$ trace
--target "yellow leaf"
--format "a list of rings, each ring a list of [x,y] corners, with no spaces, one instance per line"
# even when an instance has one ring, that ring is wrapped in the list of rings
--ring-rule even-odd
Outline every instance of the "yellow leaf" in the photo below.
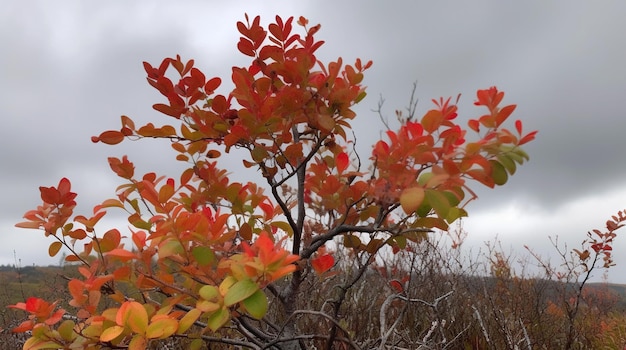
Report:
[[[133,332],[142,334],[145,333],[148,323],[148,314],[146,310],[143,305],[135,301],[127,301],[120,307],[116,315],[116,323],[121,326],[128,326]]]
[[[177,334],[182,334],[189,329],[200,316],[201,315],[201,311],[195,308],[191,310],[184,316],[179,320],[179,325],[177,330]]]
[[[178,327],[178,321],[174,319],[165,316],[153,321],[147,328],[146,331],[146,337],[150,339],[164,339],[169,337],[177,331]]]
[[[128,346],[128,350],[145,350],[148,344],[146,338],[142,335],[137,334],[133,337]]]
[[[119,336],[124,331],[124,327],[116,325],[113,326],[108,328],[104,330],[100,336],[100,341],[104,342],[108,342],[113,340]]]

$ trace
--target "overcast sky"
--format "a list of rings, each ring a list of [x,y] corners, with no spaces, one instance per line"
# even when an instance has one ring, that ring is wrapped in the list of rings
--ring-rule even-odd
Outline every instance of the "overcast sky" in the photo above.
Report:
[[[394,110],[406,107],[413,82],[418,81],[419,112],[429,110],[431,98],[461,95],[460,118],[472,118],[483,112],[472,105],[476,90],[494,85],[506,92],[505,102],[519,105],[513,117],[524,120],[526,130],[539,129],[537,140],[525,148],[532,158],[503,188],[477,191],[481,197],[467,208],[471,216],[463,221],[469,234],[467,245],[477,246],[498,236],[504,247],[522,253],[524,243],[548,255],[551,235],[577,248],[589,229],[602,228],[607,217],[626,207],[625,115],[623,104],[626,87],[626,2],[549,1],[292,1],[255,2],[231,1],[117,1],[95,2],[73,1],[15,1],[0,1],[0,119],[0,161],[0,264],[13,264],[16,258],[24,265],[58,263],[59,259],[47,257],[47,241],[40,232],[13,228],[25,212],[40,203],[38,186],[54,186],[62,176],[70,178],[84,214],[103,199],[112,197],[119,181],[108,168],[106,157],[128,154],[142,172],[155,170],[175,174],[168,147],[149,140],[114,147],[90,143],[90,137],[106,129],[119,128],[119,115],[126,114],[139,122],[165,123],[169,120],[151,109],[153,103],[161,102],[161,96],[146,83],[142,60],[157,65],[165,57],[193,58],[207,76],[222,76],[227,82],[232,65],[245,65],[248,60],[235,49],[239,37],[235,24],[247,13],[252,16],[259,14],[266,25],[278,14],[285,17],[302,15],[323,26],[317,37],[327,42],[318,52],[324,62],[342,56],[347,63],[358,57],[375,61],[365,78],[369,96],[356,108],[359,115],[355,124],[360,149],[367,153],[383,127],[374,112],[381,94],[385,99],[384,111],[393,119]],[[615,247],[617,267],[608,274],[611,281],[626,283],[626,240],[619,235]]]

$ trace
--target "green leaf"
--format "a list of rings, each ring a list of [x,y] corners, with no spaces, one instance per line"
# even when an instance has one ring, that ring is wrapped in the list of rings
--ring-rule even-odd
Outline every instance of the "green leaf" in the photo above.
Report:
[[[183,248],[179,241],[175,239],[170,239],[172,240],[167,241],[159,246],[158,254],[159,258],[160,259],[161,259],[174,255],[183,253]]]
[[[458,195],[453,192],[447,190],[441,193],[444,195],[448,202],[450,207],[455,207],[460,203],[461,199]]]
[[[400,249],[405,249],[407,245],[407,237],[403,236],[396,236],[392,238],[392,239]]]
[[[230,318],[230,313],[226,307],[223,307],[218,310],[210,315],[207,321],[207,326],[214,332],[223,326]]]
[[[516,169],[516,165],[514,161],[506,154],[502,154],[497,157],[499,163],[503,165],[507,172],[511,175],[515,174]]]
[[[425,217],[431,212],[432,208],[430,204],[429,204],[427,200],[424,200],[416,212],[418,217]]]
[[[529,156],[528,155],[524,150],[520,148],[516,148],[514,152],[516,154],[523,158],[523,159],[528,160],[529,160]]]
[[[414,231],[410,231],[405,233],[401,236],[398,237],[402,237],[407,239],[405,240],[409,240],[418,243],[423,241],[428,238],[428,232],[418,231],[419,232]],[[424,229],[426,227],[419,225],[414,222],[414,223],[409,227],[414,228]]]
[[[260,319],[264,317],[268,309],[268,303],[267,298],[264,292],[259,289],[250,296],[242,301],[242,303],[245,308],[250,316],[256,319]]]
[[[371,239],[366,246],[365,249],[368,253],[372,254],[376,252],[379,248],[380,246],[384,244],[384,242],[380,239]]]
[[[198,339],[194,339],[189,345],[189,350],[200,350],[204,344],[204,340],[199,338]]]
[[[503,185],[507,182],[508,178],[508,175],[503,165],[498,162],[494,160],[490,160],[490,161],[492,168],[492,173],[491,175],[496,185]]]
[[[219,292],[218,288],[214,286],[210,285],[206,285],[202,287],[201,287],[199,291],[199,295],[205,300],[211,301],[212,300],[216,297],[218,296]]]
[[[529,158],[528,154],[522,149],[518,147],[505,147],[503,146],[499,149],[504,153],[508,156],[508,157],[514,161],[519,164],[523,164],[525,160],[528,160]]]
[[[237,282],[229,288],[224,298],[224,305],[229,306],[233,305],[247,298],[259,290],[259,286],[254,282],[250,279],[244,279]]]
[[[415,226],[419,227],[430,228],[428,229],[437,228],[445,231],[448,229],[448,225],[445,220],[437,217],[421,217],[420,219],[416,220],[415,225]]]
[[[425,196],[429,204],[435,211],[439,218],[446,218],[450,209],[450,204],[448,200],[444,194],[437,190],[429,189],[425,189]]]
[[[355,103],[358,103],[366,97],[366,93],[367,92],[363,91],[361,92],[360,92],[355,100],[354,104]]]
[[[192,254],[193,256],[200,266],[206,266],[211,264],[215,262],[215,255],[212,249],[206,246],[197,246],[192,249]]]
[[[431,172],[424,172],[419,176],[418,180],[418,184],[423,187],[425,187],[427,182],[435,175]]]
[[[58,328],[59,335],[66,341],[70,341],[74,340],[77,336],[77,335],[73,330],[75,326],[75,323],[71,320],[64,320]]]
[[[270,226],[276,227],[287,233],[288,236],[291,237],[293,236],[293,230],[289,223],[282,221],[276,221],[271,223],[270,222]]]
[[[450,210],[446,219],[447,222],[451,224],[453,222],[462,217],[468,217],[467,212],[463,209],[455,207],[451,207]]]
[[[252,158],[255,162],[260,163],[264,161],[265,159],[269,157],[269,155],[267,151],[264,147],[260,146],[256,146],[252,149],[251,154]]]
[[[48,341],[48,340],[31,337],[25,343],[23,347],[23,349],[35,350],[44,349],[59,349],[59,344],[53,341]]]
[[[348,235],[344,235],[344,238],[343,243],[345,247],[350,248],[359,248],[361,244],[361,240],[357,236],[350,234],[346,234]]]

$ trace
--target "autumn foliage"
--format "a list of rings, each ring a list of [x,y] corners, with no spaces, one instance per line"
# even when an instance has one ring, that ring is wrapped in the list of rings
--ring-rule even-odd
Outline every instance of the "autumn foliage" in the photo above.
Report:
[[[64,247],[68,262],[80,264],[81,277],[67,281],[71,299],[67,311],[35,297],[13,306],[32,315],[15,332],[33,331],[24,348],[146,348],[151,342],[172,337],[184,338],[190,348],[199,348],[206,342],[267,346],[286,344],[308,333],[294,322],[303,294],[304,282],[313,272],[319,280],[348,272],[339,268],[335,254],[339,249],[368,267],[382,251],[400,252],[435,229],[446,230],[450,224],[467,215],[466,204],[475,198],[469,180],[490,187],[503,184],[529,156],[519,147],[533,139],[536,132],[525,133],[519,120],[505,127],[516,105],[501,105],[505,94],[494,87],[478,91],[475,104],[485,113],[464,126],[457,122],[457,107],[451,99],[440,99],[418,120],[409,120],[373,145],[369,165],[363,165],[353,146],[354,105],[365,97],[364,74],[372,65],[372,61],[345,64],[341,58],[325,64],[315,57],[323,42],[315,38],[321,26],[310,26],[305,18],[276,19],[265,28],[258,17],[236,23],[241,36],[236,48],[251,60],[248,67],[232,67],[231,90],[224,89],[220,77],[209,77],[181,57],[167,58],[156,66],[143,62],[149,84],[165,97],[152,108],[168,117],[169,123],[159,126],[149,123],[138,127],[130,117],[121,116],[121,127],[93,137],[91,141],[114,145],[126,140],[163,139],[171,144],[176,160],[188,165],[178,178],[168,178],[154,173],[136,174],[133,162],[126,157],[107,159],[112,170],[123,180],[113,197],[96,206],[91,215],[74,215],[75,197],[68,179],[62,178],[56,187],[40,187],[42,205],[24,215],[26,220],[16,226],[41,230],[53,239],[48,252],[53,257]],[[243,165],[250,170],[250,183],[232,182],[227,171],[218,167],[218,160],[236,149],[245,151]],[[99,232],[98,222],[111,210],[127,213],[128,226]],[[334,322],[324,338],[328,345],[347,341],[349,326]],[[340,311],[337,304],[322,316],[334,320]]]

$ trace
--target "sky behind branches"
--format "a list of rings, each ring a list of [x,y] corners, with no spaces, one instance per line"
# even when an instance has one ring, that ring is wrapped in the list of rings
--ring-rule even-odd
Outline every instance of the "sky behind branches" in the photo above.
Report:
[[[466,245],[477,247],[497,236],[503,247],[522,253],[525,244],[546,255],[551,254],[549,235],[572,248],[578,247],[589,229],[602,228],[607,217],[626,207],[626,162],[624,158],[626,121],[622,105],[626,88],[626,2],[471,1],[403,1],[385,2],[341,1],[256,2],[232,1],[105,1],[23,2],[14,0],[0,2],[0,116],[2,123],[0,130],[0,189],[3,195],[0,213],[0,264],[13,264],[17,258],[22,265],[59,263],[59,259],[46,257],[49,242],[40,232],[13,228],[25,212],[40,203],[38,186],[54,186],[62,176],[70,178],[78,195],[79,211],[86,214],[103,199],[112,197],[120,180],[109,169],[106,157],[128,154],[141,172],[154,171],[175,176],[177,167],[168,145],[150,140],[113,147],[90,143],[90,137],[104,130],[119,128],[119,116],[125,114],[140,122],[168,123],[167,118],[152,110],[151,105],[161,101],[161,96],[146,83],[142,60],[156,65],[164,58],[179,54],[185,59],[193,58],[207,76],[221,76],[228,88],[231,67],[250,63],[235,47],[239,37],[235,24],[247,14],[260,16],[265,25],[276,16],[307,16],[311,24],[322,23],[318,38],[327,41],[317,53],[324,63],[341,56],[348,64],[358,57],[375,62],[365,76],[369,96],[355,108],[359,116],[354,124],[361,157],[365,159],[384,127],[375,112],[380,97],[384,97],[383,113],[393,121],[394,110],[406,108],[415,81],[419,114],[431,108],[430,99],[461,95],[459,118],[471,119],[483,112],[472,105],[476,90],[495,85],[506,93],[505,102],[519,105],[512,118],[523,120],[527,131],[539,129],[537,140],[525,147],[531,158],[504,187],[493,190],[478,189],[479,199],[470,204],[464,226],[469,233]],[[609,273],[610,281],[626,283],[626,240],[619,235],[614,249],[618,266]]]

